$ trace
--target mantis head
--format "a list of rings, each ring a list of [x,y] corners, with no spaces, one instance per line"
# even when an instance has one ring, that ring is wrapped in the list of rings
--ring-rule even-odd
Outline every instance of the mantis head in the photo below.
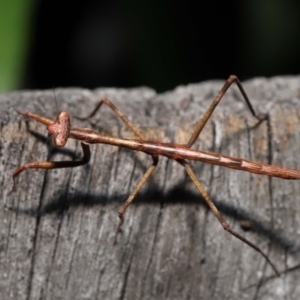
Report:
[[[67,112],[63,112],[63,111],[58,113],[56,120],[54,123],[47,126],[47,130],[48,130],[50,134],[52,134],[54,138],[54,144],[58,147],[63,147],[66,143],[69,137],[70,133],[70,116]]]

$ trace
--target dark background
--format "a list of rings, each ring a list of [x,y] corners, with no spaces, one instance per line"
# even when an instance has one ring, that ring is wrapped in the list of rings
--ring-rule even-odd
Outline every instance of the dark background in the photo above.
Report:
[[[120,87],[149,86],[160,92],[172,89],[179,85],[211,79],[225,79],[231,74],[236,74],[243,80],[257,76],[268,76],[300,73],[300,1],[221,1],[162,1],[158,0],[146,1],[129,0],[117,1],[69,1],[45,0],[36,2],[31,20],[31,34],[28,55],[23,79],[22,88],[38,89],[75,86],[89,88],[105,86]]]

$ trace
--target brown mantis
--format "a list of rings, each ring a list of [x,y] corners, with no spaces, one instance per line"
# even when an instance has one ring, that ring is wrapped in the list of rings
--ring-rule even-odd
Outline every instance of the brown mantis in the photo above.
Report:
[[[153,161],[151,165],[138,183],[136,187],[131,193],[124,204],[119,211],[120,224],[118,228],[123,224],[125,211],[154,170],[158,163],[160,155],[173,159],[182,165],[209,207],[217,218],[225,230],[251,247],[262,255],[270,265],[278,276],[280,275],[275,266],[261,249],[232,229],[224,219],[198,179],[187,160],[191,160],[200,161],[248,172],[283,178],[296,180],[300,179],[300,171],[261,163],[234,157],[227,156],[215,153],[202,151],[191,148],[200,134],[202,130],[225,93],[232,83],[236,83],[246,102],[253,116],[260,121],[264,120],[257,116],[237,76],[231,75],[227,80],[200,121],[198,122],[187,144],[166,143],[146,140],[144,136],[118,109],[109,99],[102,99],[88,117],[78,119],[85,120],[92,117],[100,108],[104,104],[108,106],[136,135],[138,139],[125,139],[102,134],[89,129],[71,127],[70,120],[70,115],[66,112],[59,112],[55,121],[31,112],[18,112],[19,114],[33,119],[47,126],[48,133],[53,134],[54,144],[59,147],[65,146],[68,138],[75,139],[81,142],[83,153],[82,159],[78,161],[50,161],[26,163],[14,171],[13,175],[14,185],[14,190],[16,177],[23,171],[28,168],[39,169],[49,169],[75,167],[83,165],[88,163],[90,159],[90,150],[89,145],[99,143],[108,144],[143,152],[151,156]]]

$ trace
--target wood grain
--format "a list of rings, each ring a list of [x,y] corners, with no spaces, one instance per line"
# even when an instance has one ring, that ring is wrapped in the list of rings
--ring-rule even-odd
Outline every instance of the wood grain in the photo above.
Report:
[[[152,177],[126,212],[123,230],[115,244],[115,233],[118,223],[117,211],[152,161],[146,155],[106,145],[92,145],[92,161],[86,166],[70,169],[44,171],[27,170],[19,176],[15,193],[9,194],[12,184],[11,174],[19,165],[36,160],[64,160],[78,159],[81,154],[78,142],[69,141],[65,149],[57,150],[49,142],[45,127],[17,115],[14,110],[31,111],[53,118],[57,113],[52,91],[21,91],[0,95],[0,185],[0,289],[1,299],[299,299],[300,295],[300,185],[298,181],[291,181],[243,172],[197,162],[192,164],[199,178],[230,225],[265,251],[283,274],[276,279],[271,269],[257,252],[227,234],[205,205],[180,165],[162,158]],[[279,77],[270,79],[259,78],[243,83],[257,113],[267,113],[268,119],[260,124],[252,117],[237,89],[231,88],[219,105],[195,146],[202,149],[292,168],[300,169],[299,155],[300,151],[300,77]],[[135,124],[151,139],[183,143],[187,142],[194,126],[204,113],[223,82],[216,81],[177,87],[175,90],[159,95],[149,88],[124,89],[99,89],[92,91],[80,89],[56,89],[59,110],[68,110],[72,115],[83,116],[90,112],[101,97],[106,96]],[[104,108],[92,120],[84,122],[73,119],[73,126],[88,127],[118,136],[133,137],[132,133],[118,120],[108,108]]]

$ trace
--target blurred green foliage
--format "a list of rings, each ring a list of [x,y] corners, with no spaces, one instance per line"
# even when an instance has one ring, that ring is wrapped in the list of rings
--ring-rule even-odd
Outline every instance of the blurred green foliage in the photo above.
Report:
[[[285,0],[208,1],[202,2],[200,11],[199,4],[190,0],[173,1],[103,0],[71,1],[47,0],[40,1],[28,0],[0,0],[0,92],[25,88],[29,89],[48,88],[54,85],[65,86],[81,86],[92,88],[99,86],[121,86],[125,87],[145,85],[150,86],[160,92],[171,89],[178,85],[215,78],[225,78],[230,74],[237,74],[242,80],[258,76],[268,76],[300,73],[300,0]]]
[[[30,23],[33,10],[34,0],[0,0],[0,91],[14,90],[20,88],[25,75],[24,73],[29,44],[29,37]]]

